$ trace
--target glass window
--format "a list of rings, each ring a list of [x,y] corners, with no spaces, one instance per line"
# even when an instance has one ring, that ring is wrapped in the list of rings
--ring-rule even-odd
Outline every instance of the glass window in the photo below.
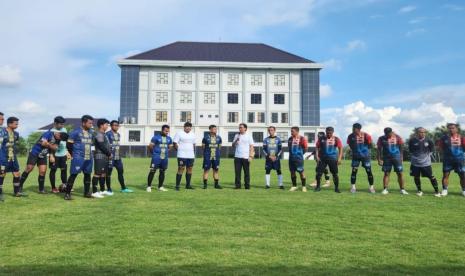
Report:
[[[156,103],[168,103],[168,92],[156,92],[156,94],[155,99]]]
[[[180,95],[180,103],[185,104],[191,104],[192,102],[192,93],[190,92],[182,92]]]
[[[190,111],[181,111],[181,116],[180,121],[183,122],[190,122],[192,118],[192,112]]]
[[[190,73],[182,73],[180,79],[180,83],[186,85],[191,85],[192,83],[192,74]]]
[[[138,130],[129,130],[129,136],[128,134],[129,140],[129,142],[140,142],[140,136],[141,132]]]
[[[157,84],[168,84],[168,73],[157,73]]]
[[[257,112],[257,123],[265,123],[265,113],[263,112]]]
[[[239,113],[237,112],[228,112],[228,123],[237,123],[239,120]]]
[[[286,141],[287,141],[288,137],[288,133],[286,132],[277,132],[277,134],[276,134],[283,142]]]
[[[274,75],[274,85],[277,86],[285,86],[285,75]]]
[[[215,85],[216,83],[216,75],[214,74],[205,74],[204,77],[204,85]]]
[[[257,142],[262,142],[263,140],[263,132],[253,132],[252,135],[254,141]]]
[[[214,93],[204,93],[204,104],[215,104],[216,100],[216,94]]]
[[[247,122],[250,123],[254,123],[254,119],[255,113],[253,112],[249,112],[246,114],[248,114],[247,118],[248,118]]]
[[[251,104],[261,104],[262,102],[262,94],[251,94]]]
[[[238,93],[228,93],[228,104],[238,104]]]
[[[281,123],[287,123],[289,122],[288,113],[281,113]]]
[[[156,122],[167,122],[167,111],[157,111],[156,114]]]
[[[228,132],[228,142],[233,142],[235,135],[239,132]]]
[[[251,85],[254,86],[262,86],[262,75],[254,74],[255,75],[251,75]]]
[[[307,139],[309,143],[315,143],[315,133],[313,132],[305,132],[304,135]]]
[[[232,86],[236,86],[239,85],[239,74],[228,74],[227,80],[227,84]]]
[[[274,104],[285,104],[285,95],[283,94],[274,94]]]
[[[271,113],[271,123],[278,123],[278,113]]]

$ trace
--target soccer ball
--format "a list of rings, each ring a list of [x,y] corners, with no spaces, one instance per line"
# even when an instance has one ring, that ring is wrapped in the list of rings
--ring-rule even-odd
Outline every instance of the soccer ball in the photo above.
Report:
[[[64,193],[66,189],[66,185],[65,184],[61,184],[59,187],[59,191],[62,193]]]

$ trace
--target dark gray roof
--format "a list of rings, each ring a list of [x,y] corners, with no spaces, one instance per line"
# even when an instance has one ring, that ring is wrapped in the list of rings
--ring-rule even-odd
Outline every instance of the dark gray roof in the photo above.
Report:
[[[315,63],[312,61],[304,58],[261,43],[244,43],[188,42],[175,42],[170,44],[129,57],[126,59],[145,60],[160,60],[183,61],[209,61],[232,62],[252,62],[275,63]]]

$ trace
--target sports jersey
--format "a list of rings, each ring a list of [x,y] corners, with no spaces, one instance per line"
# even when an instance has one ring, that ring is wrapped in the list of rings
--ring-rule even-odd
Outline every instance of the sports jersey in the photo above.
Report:
[[[194,146],[196,139],[196,135],[192,132],[187,133],[184,131],[179,131],[181,132],[177,132],[173,140],[173,142],[177,144],[178,145],[177,150],[177,157],[180,158],[184,158],[191,159],[195,158]]]
[[[295,138],[291,136],[288,140],[289,155],[289,159],[296,160],[303,160],[304,158],[304,154],[308,147],[308,143],[306,138],[302,136],[299,136]]]
[[[58,145],[57,149],[54,154],[57,157],[62,157],[66,156],[67,152],[66,143],[66,141],[60,141],[59,145]],[[54,132],[62,132],[67,133],[67,129],[65,128],[58,129],[54,128],[52,128],[51,131]]]
[[[107,160],[108,157],[111,153],[111,147],[108,138],[105,134],[105,133],[98,131],[96,131],[93,136],[93,143],[95,146],[94,156],[95,160]]]
[[[56,144],[58,141],[55,139],[54,134],[55,133],[50,130],[45,132],[44,132],[32,148],[30,152],[32,155],[37,156],[40,158],[42,158],[46,157],[49,152],[49,148],[47,147],[43,147],[42,144],[43,141],[46,141],[51,144]]]
[[[19,133],[15,131],[8,131],[8,129],[3,129],[2,134],[3,139],[2,140],[2,144],[0,149],[1,151],[1,161],[12,161],[16,160],[17,144],[17,143],[19,139]]]
[[[170,136],[162,136],[161,134],[157,134],[151,138],[151,143],[155,145],[154,146],[152,154],[153,159],[154,158],[164,159],[168,158],[168,154],[169,146],[174,143],[173,142]]]
[[[362,132],[358,135],[352,132],[348,137],[347,139],[347,143],[352,151],[352,155],[353,159],[360,159],[369,158],[370,156],[370,148],[372,143],[372,139],[370,135],[366,133]]]
[[[390,137],[384,135],[378,138],[377,147],[382,149],[383,158],[398,159],[400,159],[403,142],[402,138],[396,134],[395,134]]]
[[[337,160],[338,158],[339,150],[342,146],[342,142],[341,141],[338,137],[334,136],[328,137],[325,136],[323,137],[318,138],[316,145],[317,149],[319,149],[319,155],[320,159],[326,159]]]
[[[219,136],[212,136],[208,134],[203,138],[202,143],[204,146],[204,150],[203,155],[204,159],[211,160],[218,160],[220,157],[220,149],[222,142],[222,138]]]
[[[106,134],[107,137],[111,146],[111,148],[113,160],[119,160],[121,159],[120,152],[120,135],[118,132],[108,131]]]
[[[72,131],[69,137],[68,142],[73,143],[73,153],[72,151],[73,158],[77,158],[87,160],[91,160],[92,158],[91,150],[92,144],[92,134],[90,130],[87,131],[80,127],[81,128],[75,129],[77,130]]]
[[[273,137],[269,136],[265,138],[263,142],[263,150],[264,154],[268,157],[273,156],[278,156],[281,154],[282,148],[282,142],[280,138],[276,136]]]
[[[464,160],[465,146],[465,137],[462,137],[462,136],[458,134],[454,136],[446,135],[442,136],[438,143],[442,150],[444,160],[455,160],[460,161]]]
[[[420,139],[416,137],[410,139],[408,145],[411,158],[411,163],[413,166],[422,167],[431,166],[431,155],[434,150],[434,145],[432,139],[427,138]]]

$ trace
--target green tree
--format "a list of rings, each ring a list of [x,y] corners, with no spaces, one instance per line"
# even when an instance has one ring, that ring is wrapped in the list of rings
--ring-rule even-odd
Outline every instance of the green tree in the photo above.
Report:
[[[27,155],[28,151],[27,141],[23,137],[19,137],[18,143],[17,146],[17,150],[18,150],[17,154],[21,156],[23,156]]]

